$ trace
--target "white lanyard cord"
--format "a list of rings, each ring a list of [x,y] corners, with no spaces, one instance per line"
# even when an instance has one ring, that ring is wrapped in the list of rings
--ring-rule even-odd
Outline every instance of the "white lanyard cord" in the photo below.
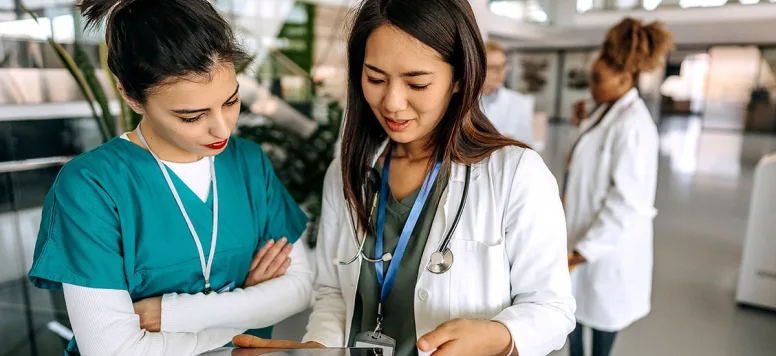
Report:
[[[164,164],[160,158],[151,150],[143,135],[139,125],[137,126],[137,133],[139,138],[154,158],[159,166],[170,189],[187,224],[196,245],[200,259],[203,276],[205,280],[205,293],[209,293],[211,289],[210,282],[210,276],[217,242],[218,222],[218,196],[216,175],[214,163],[214,157],[209,157],[210,169],[213,194],[213,223],[211,245],[207,262],[205,260],[202,244],[176,189]]]

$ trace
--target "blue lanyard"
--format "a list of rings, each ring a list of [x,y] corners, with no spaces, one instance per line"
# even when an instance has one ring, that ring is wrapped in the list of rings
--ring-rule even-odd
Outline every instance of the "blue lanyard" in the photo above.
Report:
[[[387,271],[384,276],[382,261],[375,263],[376,274],[378,283],[381,289],[380,296],[380,307],[378,311],[378,318],[382,317],[382,306],[385,302],[392,288],[401,259],[402,259],[411,235],[418,220],[422,209],[430,193],[431,187],[437,176],[440,170],[441,164],[441,159],[436,161],[432,170],[427,174],[418,196],[415,201],[405,224],[402,230],[400,237]],[[383,167],[382,180],[378,210],[376,238],[375,245],[375,256],[383,256],[383,246],[386,202],[389,189],[389,172],[391,156],[392,156],[393,144],[391,144],[387,152]]]

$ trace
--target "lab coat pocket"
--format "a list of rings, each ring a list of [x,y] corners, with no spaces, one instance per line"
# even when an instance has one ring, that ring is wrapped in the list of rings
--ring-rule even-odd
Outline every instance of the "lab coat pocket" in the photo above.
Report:
[[[451,269],[450,312],[452,318],[479,319],[489,319],[495,316],[509,305],[509,294],[510,286],[507,260],[503,241],[494,245],[489,245],[482,242],[471,240],[451,239],[449,247],[454,254],[454,262]]]

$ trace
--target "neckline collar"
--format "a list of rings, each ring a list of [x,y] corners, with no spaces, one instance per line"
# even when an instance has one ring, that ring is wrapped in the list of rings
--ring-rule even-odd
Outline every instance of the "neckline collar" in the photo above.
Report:
[[[453,162],[451,164],[450,177],[450,181],[459,182],[464,182],[466,179],[466,167],[467,166]],[[380,146],[377,151],[372,158],[370,167],[374,167],[376,164],[380,156],[386,148],[390,141],[390,139],[386,139]],[[478,162],[479,163],[472,164],[471,180],[475,180],[479,177],[482,163]]]

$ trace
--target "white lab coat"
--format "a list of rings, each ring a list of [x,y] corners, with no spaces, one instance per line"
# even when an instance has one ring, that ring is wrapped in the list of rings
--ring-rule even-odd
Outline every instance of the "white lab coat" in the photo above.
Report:
[[[500,133],[531,146],[534,144],[533,126],[534,104],[534,98],[528,95],[524,95],[503,87],[498,89],[489,96],[482,95],[480,103],[483,112],[490,120],[499,131]]]
[[[414,307],[417,339],[443,323],[456,318],[490,319],[502,322],[509,330],[521,356],[545,355],[563,346],[567,334],[573,329],[575,304],[571,294],[566,252],[566,229],[555,179],[536,152],[516,147],[507,147],[494,152],[488,159],[473,165],[468,199],[459,224],[449,246],[454,254],[454,264],[448,272],[439,275],[426,271],[427,262],[450,227],[459,206],[465,178],[465,166],[454,164],[451,169],[449,183],[441,198],[422,258],[416,287]],[[340,161],[337,157],[330,167],[325,178],[323,205],[316,255],[318,273],[315,284],[316,298],[304,341],[315,341],[330,347],[343,347],[348,341],[361,266],[360,261],[346,266],[334,266],[333,261],[349,260],[358,252],[344,197]]]
[[[567,180],[565,207],[570,249],[575,249],[589,261],[572,271],[573,292],[578,305],[576,316],[579,323],[604,331],[619,331],[649,313],[652,281],[653,251],[653,220],[656,214],[654,206],[658,165],[658,132],[648,109],[636,90],[632,89],[614,104],[600,124],[582,136],[573,153]],[[604,108],[600,108],[580,128],[583,132],[594,123]]]

